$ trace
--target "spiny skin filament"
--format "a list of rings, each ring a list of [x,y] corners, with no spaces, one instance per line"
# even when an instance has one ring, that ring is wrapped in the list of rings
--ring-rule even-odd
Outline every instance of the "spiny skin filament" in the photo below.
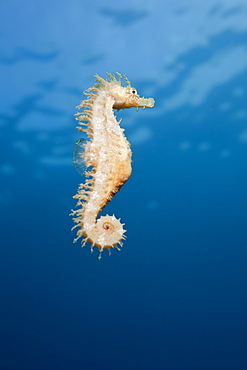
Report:
[[[78,228],[76,234],[75,243],[79,238],[83,238],[82,247],[88,242],[91,244],[91,252],[95,246],[99,251],[99,259],[101,258],[101,254],[106,248],[110,253],[112,248],[120,249],[123,245],[122,241],[126,238],[125,235],[124,225],[113,215],[111,216],[107,215],[97,218],[98,214],[121,188],[131,175],[131,161],[132,154],[129,143],[124,134],[124,130],[120,126],[121,121],[116,120],[113,109],[121,109],[133,107],[147,107],[152,108],[155,101],[151,98],[141,98],[137,93],[136,89],[132,87],[127,77],[117,73],[118,80],[114,74],[108,74],[108,79],[104,79],[96,74],[96,80],[94,86],[88,89],[84,94],[88,95],[87,99],[83,100],[77,108],[83,111],[76,113],[76,119],[79,123],[78,130],[82,132],[86,132],[88,140],[78,140],[74,153],[74,163],[78,171],[83,174],[82,168],[84,163],[88,170],[84,172],[86,179],[84,184],[80,184],[77,194],[73,197],[77,200],[77,209],[72,211],[73,220],[75,224],[72,229]],[[124,79],[126,86],[121,86]]]

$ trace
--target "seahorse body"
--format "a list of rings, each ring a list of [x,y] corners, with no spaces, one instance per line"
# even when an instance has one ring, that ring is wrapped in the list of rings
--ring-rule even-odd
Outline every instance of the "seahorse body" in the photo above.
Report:
[[[121,109],[133,107],[147,107],[152,108],[155,101],[151,98],[147,99],[139,97],[135,89],[131,87],[130,82],[127,77],[118,74],[119,79],[116,78],[114,74],[108,74],[109,78],[104,79],[97,75],[95,84],[84,93],[89,97],[82,101],[77,108],[84,110],[76,114],[76,118],[79,122],[79,131],[85,131],[88,136],[88,140],[83,144],[84,150],[79,153],[79,160],[82,160],[89,169],[85,172],[86,180],[84,184],[80,184],[79,189],[74,198],[78,199],[77,204],[77,209],[72,211],[73,219],[76,225],[73,228],[79,227],[75,241],[84,236],[83,247],[87,241],[91,243],[91,251],[95,245],[100,251],[99,258],[101,258],[101,252],[107,248],[110,254],[111,248],[119,248],[122,244],[122,240],[125,239],[123,224],[114,216],[105,215],[97,219],[98,214],[119,190],[131,175],[131,158],[132,154],[129,143],[124,134],[124,130],[120,126],[120,122],[117,122],[113,109]],[[122,81],[123,77],[126,82],[126,86],[122,86]]]

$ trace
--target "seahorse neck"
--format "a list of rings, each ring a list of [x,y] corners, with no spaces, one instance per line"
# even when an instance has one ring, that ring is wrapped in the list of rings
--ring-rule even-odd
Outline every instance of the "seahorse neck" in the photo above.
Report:
[[[109,136],[109,134],[120,134],[119,125],[115,118],[113,110],[114,100],[106,90],[102,89],[94,96],[91,112],[92,114],[92,118],[89,122],[89,129],[91,128],[93,132],[94,137],[94,141],[98,139],[103,136],[104,138]],[[104,145],[103,138],[102,140],[101,140]],[[107,142],[104,144],[108,144]]]

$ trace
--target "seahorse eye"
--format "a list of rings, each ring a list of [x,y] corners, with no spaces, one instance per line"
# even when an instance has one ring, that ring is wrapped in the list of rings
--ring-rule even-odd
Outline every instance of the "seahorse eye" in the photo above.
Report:
[[[136,89],[132,88],[131,88],[130,92],[133,94],[137,94],[137,93]]]

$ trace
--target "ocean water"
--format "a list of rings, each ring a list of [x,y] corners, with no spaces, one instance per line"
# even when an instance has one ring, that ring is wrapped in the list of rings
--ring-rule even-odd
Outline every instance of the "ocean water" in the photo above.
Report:
[[[247,73],[247,5],[245,0],[207,1],[140,0],[120,2],[97,0],[27,1],[3,0],[1,4],[0,27],[1,52],[0,133],[0,203],[1,221],[0,276],[1,292],[0,367],[4,370],[217,370],[243,370],[247,368]],[[133,151],[133,175],[102,213],[114,214],[125,223],[127,238],[121,251],[113,250],[111,257],[104,253],[101,262],[97,258],[97,252],[91,253],[88,245],[82,249],[79,242],[73,244],[72,220],[69,214],[76,201],[72,198],[83,179],[74,168],[72,160],[74,144],[80,137],[74,119],[75,107],[83,97],[82,92],[93,85],[95,73],[106,77],[105,71],[125,73],[141,96],[153,97],[156,102],[154,109],[120,111],[116,113],[129,140]]]

